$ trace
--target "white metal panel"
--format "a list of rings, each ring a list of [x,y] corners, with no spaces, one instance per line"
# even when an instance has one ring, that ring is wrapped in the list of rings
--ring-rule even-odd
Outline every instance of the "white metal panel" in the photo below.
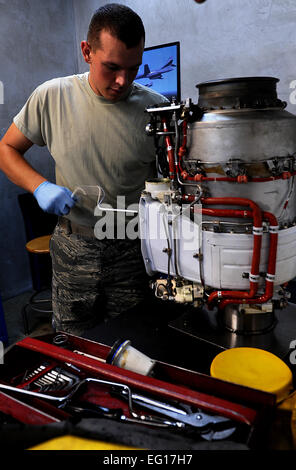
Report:
[[[253,251],[253,235],[247,234],[216,233],[208,231],[202,231],[202,251],[203,255],[202,270],[202,276],[206,285],[219,289],[248,289],[250,280],[243,278],[243,273],[250,273]],[[147,272],[151,275],[156,272],[168,274],[168,254],[164,251],[167,247],[167,232],[169,235],[170,246],[173,251],[170,266],[170,274],[175,276],[175,252],[173,240],[172,226],[168,226],[168,232],[164,229],[162,206],[160,202],[142,198],[140,204],[140,228],[142,240],[142,252],[145,260]],[[188,280],[197,282],[201,281],[199,261],[196,257],[199,244],[199,226],[185,218],[179,217],[177,225],[177,236],[176,241],[178,274]],[[279,231],[279,236],[276,269],[276,285],[287,282],[296,276],[296,227],[289,228]],[[260,272],[266,272],[267,268],[269,248],[269,233],[263,233],[260,267]]]

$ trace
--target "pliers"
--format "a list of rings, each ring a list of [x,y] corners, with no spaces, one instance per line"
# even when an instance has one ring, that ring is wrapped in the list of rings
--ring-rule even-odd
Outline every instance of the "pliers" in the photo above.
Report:
[[[216,440],[225,439],[234,433],[236,427],[230,419],[219,415],[210,415],[200,410],[196,412],[192,412],[190,407],[186,405],[182,405],[182,407],[178,407],[134,393],[132,393],[131,397],[133,405],[137,405],[155,412],[172,420],[178,423],[178,428],[183,429],[187,427],[197,430],[204,439],[211,440]],[[123,390],[120,395],[124,396],[126,394]]]

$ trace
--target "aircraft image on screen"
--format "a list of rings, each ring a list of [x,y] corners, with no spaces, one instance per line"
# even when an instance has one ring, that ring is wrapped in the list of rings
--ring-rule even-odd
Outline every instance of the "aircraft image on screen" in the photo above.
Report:
[[[163,74],[167,73],[173,70],[176,66],[173,62],[173,58],[169,58],[167,62],[159,69],[152,71],[151,72],[148,64],[144,64],[144,73],[142,74],[138,74],[135,80],[140,79],[146,79],[150,80],[144,85],[150,87],[153,85],[152,80],[159,79],[164,79]]]

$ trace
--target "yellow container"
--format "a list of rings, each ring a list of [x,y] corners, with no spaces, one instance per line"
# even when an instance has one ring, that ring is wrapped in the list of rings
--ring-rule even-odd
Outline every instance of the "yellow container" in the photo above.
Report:
[[[270,352],[256,348],[240,347],[226,350],[217,355],[212,362],[210,369],[211,376],[230,382],[260,390],[275,394],[277,398],[277,402],[284,400],[293,389],[292,373],[288,366],[279,358]]]
[[[47,441],[34,446],[28,450],[143,450],[138,448],[117,444],[89,439],[71,435],[66,435],[51,439]]]

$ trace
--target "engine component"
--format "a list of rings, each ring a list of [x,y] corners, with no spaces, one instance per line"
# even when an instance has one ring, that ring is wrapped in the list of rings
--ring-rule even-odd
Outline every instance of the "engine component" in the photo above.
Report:
[[[157,279],[152,286],[155,292],[156,297],[160,298],[164,300],[174,300],[180,303],[193,303],[198,307],[201,303],[200,301],[203,297],[204,290],[200,284],[186,281],[184,279],[180,280],[172,279],[173,280],[165,279]]]
[[[285,297],[279,298],[278,293],[285,284],[296,276],[296,194],[294,182],[296,171],[296,116],[284,110],[286,103],[278,99],[276,89],[277,77],[246,77],[198,83],[199,97],[197,105],[188,98],[185,102],[151,107],[146,110],[150,115],[149,134],[154,136],[158,152],[159,164],[166,182],[165,189],[154,190],[158,182],[154,180],[153,188],[147,184],[140,201],[140,224],[143,256],[148,274],[154,276],[161,273],[167,276],[167,280],[159,280],[153,283],[157,297],[173,299],[180,302],[204,303],[211,309],[215,304],[224,314],[225,327],[238,332],[261,331],[274,327],[274,307],[285,302]],[[163,151],[159,152],[161,138],[165,141]],[[163,185],[164,179],[159,179],[159,185]]]

